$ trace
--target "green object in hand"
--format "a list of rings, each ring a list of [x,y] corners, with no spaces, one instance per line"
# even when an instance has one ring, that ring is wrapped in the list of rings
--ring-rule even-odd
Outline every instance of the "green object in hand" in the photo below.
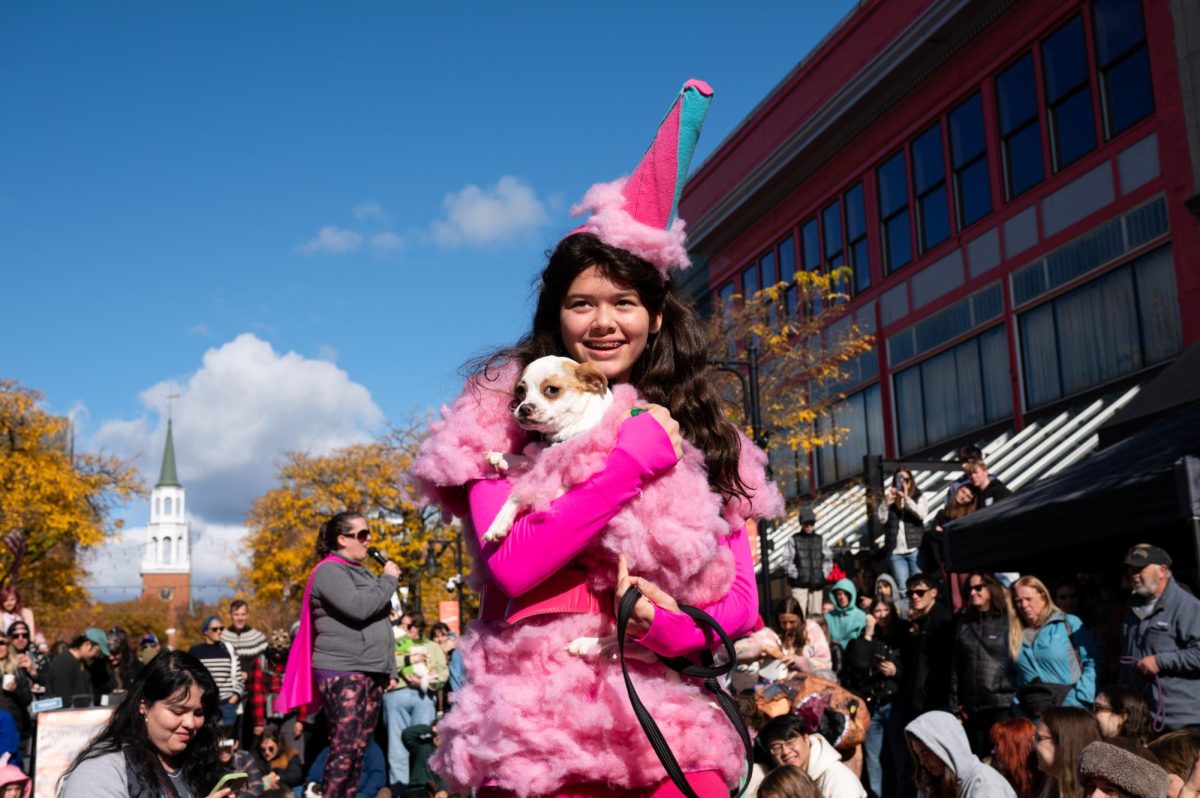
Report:
[[[635,407],[630,410],[630,415],[635,417],[642,413],[649,412],[646,408]]]

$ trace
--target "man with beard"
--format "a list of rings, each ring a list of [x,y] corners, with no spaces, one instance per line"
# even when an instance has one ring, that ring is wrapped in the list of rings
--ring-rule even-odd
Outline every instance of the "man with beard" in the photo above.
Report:
[[[1200,601],[1178,585],[1171,572],[1172,559],[1163,549],[1147,544],[1138,544],[1129,550],[1124,560],[1132,594],[1130,606],[1122,624],[1122,649],[1120,682],[1140,691],[1168,730],[1200,725]]]

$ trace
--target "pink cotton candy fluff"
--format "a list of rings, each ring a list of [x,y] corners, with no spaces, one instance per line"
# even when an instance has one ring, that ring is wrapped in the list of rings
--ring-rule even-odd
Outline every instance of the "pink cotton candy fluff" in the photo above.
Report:
[[[585,224],[574,232],[590,232],[608,244],[627,250],[653,264],[660,273],[665,282],[668,278],[669,270],[686,268],[691,265],[686,246],[685,223],[681,218],[675,218],[667,229],[658,228],[639,221],[627,210],[627,199],[623,193],[628,178],[622,178],[612,182],[595,184],[587,192],[581,202],[572,208],[571,215],[592,214]]]

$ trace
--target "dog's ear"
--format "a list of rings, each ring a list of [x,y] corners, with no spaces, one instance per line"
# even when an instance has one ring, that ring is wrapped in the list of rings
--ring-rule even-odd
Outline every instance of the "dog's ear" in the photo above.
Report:
[[[583,391],[604,395],[609,387],[607,379],[596,366],[590,363],[573,364],[574,377],[579,383]]]

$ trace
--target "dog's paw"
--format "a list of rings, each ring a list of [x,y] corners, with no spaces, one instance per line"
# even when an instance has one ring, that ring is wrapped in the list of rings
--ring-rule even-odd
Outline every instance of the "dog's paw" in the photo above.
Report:
[[[509,530],[508,528],[497,528],[497,525],[493,524],[482,538],[485,543],[492,543],[500,541],[507,537]]]
[[[488,451],[485,456],[486,461],[490,465],[499,473],[506,473],[509,469],[509,463],[505,453],[494,451]]]
[[[567,652],[573,656],[580,657],[587,657],[599,651],[601,647],[601,638],[593,637],[580,637],[571,641],[566,647]]]

